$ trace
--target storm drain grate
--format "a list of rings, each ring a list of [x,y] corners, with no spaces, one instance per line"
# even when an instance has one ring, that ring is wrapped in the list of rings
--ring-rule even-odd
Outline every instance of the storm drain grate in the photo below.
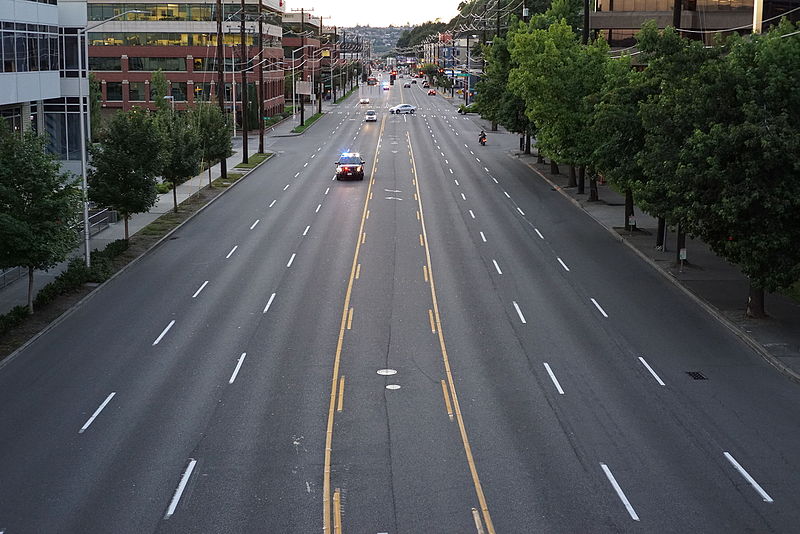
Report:
[[[689,375],[692,379],[697,380],[708,380],[708,378],[700,372],[694,371],[687,371],[686,374]]]

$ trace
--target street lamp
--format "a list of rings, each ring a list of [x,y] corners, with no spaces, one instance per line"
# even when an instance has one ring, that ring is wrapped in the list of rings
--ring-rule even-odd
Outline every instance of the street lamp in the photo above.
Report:
[[[105,23],[131,13],[142,14],[150,14],[150,11],[136,10],[128,10],[80,30],[77,34],[78,38],[78,84],[80,136],[82,186],[84,230],[85,262],[87,267],[91,267],[90,232],[90,227],[88,211],[88,186],[86,148],[87,127],[85,122],[89,112],[88,103],[84,112],[83,86],[82,76],[83,68],[83,55],[80,50],[81,37],[84,43],[84,51],[87,63],[87,81],[88,79],[88,37],[87,32]]]
[[[314,46],[315,45],[308,44],[300,47],[292,51],[292,84],[293,92],[292,96],[293,112],[293,117],[296,113],[296,92],[295,69],[295,53],[306,48]]]

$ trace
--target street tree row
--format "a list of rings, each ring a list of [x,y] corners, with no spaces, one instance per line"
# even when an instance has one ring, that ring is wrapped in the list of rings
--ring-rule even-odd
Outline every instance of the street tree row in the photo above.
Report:
[[[634,203],[678,230],[679,247],[687,234],[702,239],[716,254],[737,265],[750,281],[747,315],[764,316],[764,292],[781,290],[800,280],[800,226],[796,221],[800,208],[800,50],[800,37],[795,26],[785,20],[766,34],[720,38],[711,46],[683,37],[672,28],[661,30],[650,20],[637,35],[636,56],[612,55],[602,38],[583,46],[573,28],[551,10],[526,24],[519,23],[503,38],[497,38],[486,50],[486,75],[478,86],[478,105],[482,116],[518,133],[533,132],[539,154],[579,170],[578,192],[582,192],[584,174],[590,177],[590,200],[597,200],[596,176],[601,175],[626,196],[626,225]]]

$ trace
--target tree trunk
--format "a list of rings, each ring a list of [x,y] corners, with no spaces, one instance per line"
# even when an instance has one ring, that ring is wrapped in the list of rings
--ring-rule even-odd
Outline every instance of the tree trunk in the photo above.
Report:
[[[589,197],[588,201],[594,202],[599,201],[599,194],[597,182],[597,177],[595,173],[590,172],[589,191],[590,189]],[[585,170],[585,166],[581,166],[581,174],[584,174]]]
[[[525,139],[525,148],[524,153],[530,155],[531,153],[531,136],[530,132],[526,132]]]
[[[178,212],[177,197],[177,191],[176,193],[177,184],[176,182],[172,182],[173,187],[172,187],[174,206],[174,212],[176,213]]]
[[[766,316],[764,304],[764,289],[756,286],[751,279],[749,287],[749,293],[746,311],[747,317],[756,318],[765,318]]]
[[[682,228],[680,222],[677,226],[676,258],[676,262],[679,266],[681,263],[681,257],[680,259],[681,250],[686,248],[686,235]],[[684,263],[688,263],[688,260],[683,260]]]
[[[126,242],[129,238],[129,214],[125,213],[123,217],[124,221],[124,233]]]
[[[656,250],[665,250],[665,240],[666,222],[664,217],[658,217],[658,222],[656,242]]]
[[[208,168],[208,172],[209,188],[212,188],[212,174],[211,170],[212,166],[210,162],[209,161]]]
[[[635,215],[634,211],[633,194],[632,190],[628,187],[625,191],[624,225],[626,231],[632,231],[636,229],[635,220],[633,225],[630,224],[631,217]]]
[[[551,159],[550,165],[551,167],[551,174],[556,175],[560,174],[560,173],[558,165],[555,161]]]
[[[537,163],[540,164],[544,164],[546,163],[544,158],[538,150],[537,151]]]
[[[28,266],[28,285],[27,302],[29,313],[31,316],[34,312],[33,303],[33,289],[34,271],[34,267]]]
[[[578,190],[578,194],[585,194],[585,171],[583,172],[579,172],[578,177],[577,186]],[[576,174],[574,165],[570,165],[570,182],[574,181]],[[579,171],[583,171],[582,167]]]
[[[570,164],[569,169],[569,177],[567,187],[577,187],[578,185],[574,166]]]

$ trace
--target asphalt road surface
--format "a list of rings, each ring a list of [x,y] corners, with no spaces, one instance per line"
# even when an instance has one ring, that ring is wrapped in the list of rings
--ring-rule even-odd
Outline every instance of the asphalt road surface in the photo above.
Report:
[[[274,157],[0,369],[0,533],[293,532],[397,533],[796,532],[800,529],[800,388],[777,373],[709,316],[510,155],[518,138],[490,132],[487,147],[478,145],[475,116],[461,117],[447,101],[401,79],[389,90],[366,86],[300,137],[270,139]],[[364,181],[335,182],[333,161],[344,151],[358,151],[366,161]],[[418,106],[415,115],[390,115],[387,107],[403,102]],[[363,122],[366,108],[378,111],[378,123]]]

